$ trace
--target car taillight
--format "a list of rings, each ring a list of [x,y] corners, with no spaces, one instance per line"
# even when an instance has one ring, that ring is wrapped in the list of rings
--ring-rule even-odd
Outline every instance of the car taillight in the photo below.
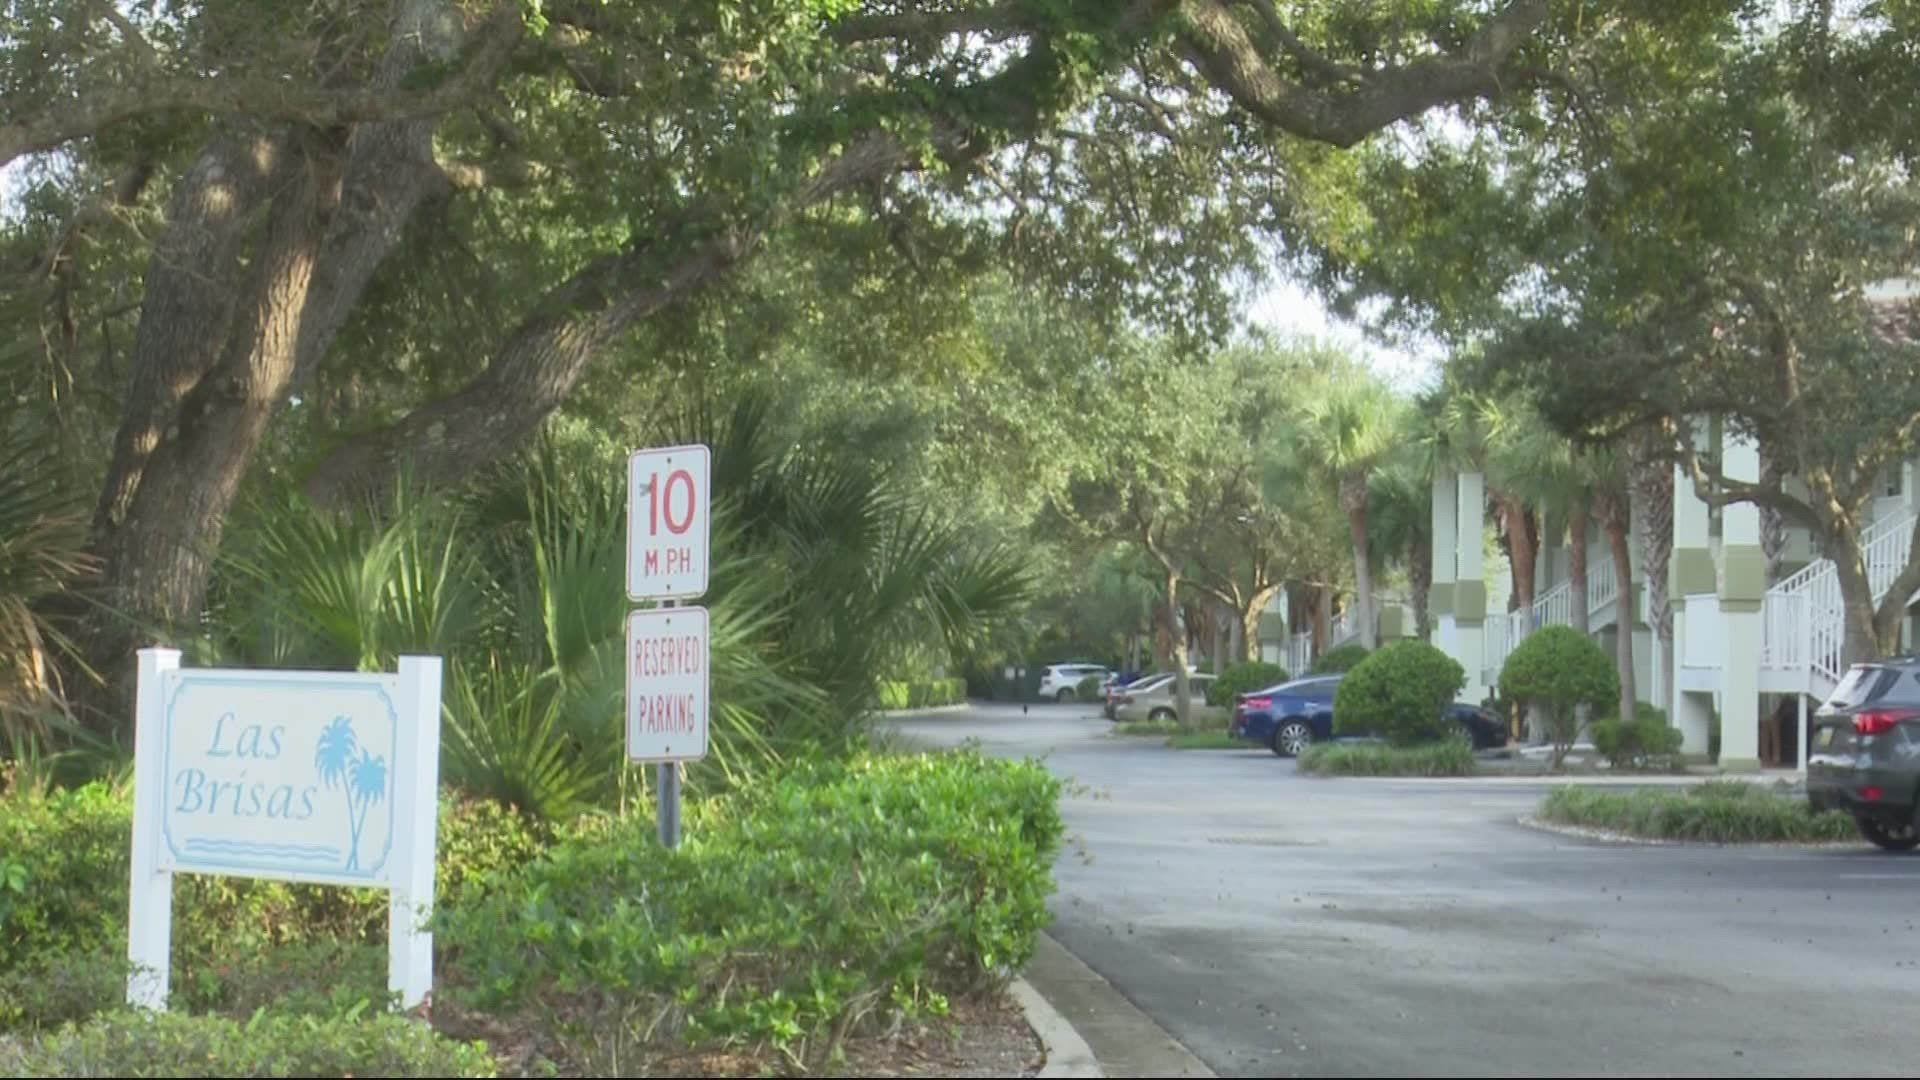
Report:
[[[1249,710],[1258,710],[1271,708],[1273,699],[1265,697],[1244,698],[1241,702],[1241,708]]]
[[[1853,723],[1857,733],[1864,735],[1876,735],[1886,733],[1905,721],[1920,717],[1920,712],[1909,710],[1876,710],[1857,714],[1853,718]]]
[[[1859,793],[1860,797],[1863,801],[1874,802],[1880,801],[1884,794],[1883,789],[1876,786],[1869,786],[1859,789]]]

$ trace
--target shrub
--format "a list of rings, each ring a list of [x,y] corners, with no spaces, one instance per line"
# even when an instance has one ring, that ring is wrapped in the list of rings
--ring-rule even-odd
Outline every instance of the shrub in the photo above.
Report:
[[[1279,684],[1289,679],[1286,670],[1277,664],[1260,661],[1248,661],[1231,665],[1209,685],[1206,696],[1207,703],[1212,706],[1223,707],[1232,705],[1239,695]]]
[[[1665,711],[1647,703],[1639,703],[1636,719],[1626,722],[1611,716],[1596,722],[1593,733],[1595,746],[1609,761],[1615,769],[1648,769],[1671,770],[1679,765],[1684,733],[1668,725]]]
[[[1426,745],[1413,747],[1395,747],[1376,744],[1350,744],[1320,743],[1309,747],[1298,759],[1299,771],[1322,776],[1465,776],[1474,774],[1475,762],[1471,750],[1464,742],[1448,739]]]
[[[496,1077],[497,1065],[483,1044],[462,1043],[439,1036],[425,1025],[396,1015],[324,1019],[265,1013],[243,1023],[223,1017],[119,1010],[27,1040],[11,1052],[0,1042],[0,1076],[272,1077],[277,1076],[317,1076]]]
[[[1311,669],[1311,674],[1327,674],[1344,673],[1352,670],[1370,654],[1364,646],[1357,643],[1350,643],[1330,650],[1316,661]]]
[[[883,680],[877,686],[878,705],[881,709],[892,711],[904,710],[911,707],[912,684],[903,681]]]
[[[641,1022],[662,1037],[778,1046],[800,1057],[829,1052],[860,1020],[884,1013],[942,1007],[947,995],[995,986],[1027,961],[1048,915],[1052,863],[1062,835],[1057,782],[1042,766],[956,753],[933,756],[872,756],[837,764],[812,764],[698,807],[679,849],[661,850],[648,823],[610,817],[584,826],[476,904],[443,913],[436,942],[450,958],[445,998],[491,1009],[567,1010],[584,1002],[618,1001],[622,1016],[592,1022],[599,1031]]]
[[[1539,814],[1544,820],[1565,824],[1603,829],[1639,837],[1724,843],[1757,842],[1822,842],[1851,840],[1857,835],[1851,817],[1838,811],[1815,813],[1805,799],[1779,795],[1744,781],[1722,781],[1693,785],[1680,791],[1645,789],[1613,791],[1580,786],[1558,787],[1546,796]]]
[[[1407,746],[1445,734],[1445,710],[1466,681],[1463,666],[1438,648],[1423,641],[1408,639],[1391,643],[1367,657],[1346,674],[1334,696],[1334,720],[1337,734],[1377,734],[1396,746]]]
[[[963,703],[966,699],[967,684],[964,679],[955,678],[909,682],[884,679],[877,684],[877,702],[880,709],[890,711],[938,707]]]
[[[1079,701],[1088,701],[1097,700],[1100,696],[1103,681],[1099,676],[1089,675],[1079,681],[1075,689],[1075,695]]]
[[[1568,626],[1549,626],[1533,632],[1511,652],[1498,677],[1502,696],[1539,709],[1555,749],[1552,763],[1558,765],[1579,735],[1578,706],[1603,708],[1618,697],[1620,689],[1618,672],[1604,650],[1584,634]]]
[[[22,888],[8,891],[0,910],[0,973],[49,964],[63,957],[125,954],[132,811],[127,794],[95,784],[45,795],[14,794],[0,803],[0,878],[18,875]],[[177,986],[198,977],[199,971],[228,964],[233,956],[273,945],[326,941],[386,942],[388,895],[379,890],[297,885],[254,879],[180,874],[175,880],[174,954]],[[493,874],[526,861],[543,845],[542,834],[518,815],[496,803],[446,796],[441,799],[436,894],[440,906],[456,905]]]

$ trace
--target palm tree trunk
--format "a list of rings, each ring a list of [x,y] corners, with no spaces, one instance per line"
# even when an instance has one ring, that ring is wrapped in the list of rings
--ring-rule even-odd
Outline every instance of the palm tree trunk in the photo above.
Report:
[[[1431,539],[1423,535],[1418,535],[1410,542],[1408,553],[1410,582],[1412,587],[1414,612],[1417,632],[1421,640],[1428,640],[1430,636],[1429,613],[1429,594],[1432,588]]]
[[[1530,610],[1535,599],[1536,581],[1537,527],[1534,523],[1531,509],[1520,499],[1502,495],[1499,499],[1499,509],[1503,519],[1508,541],[1508,553],[1512,586],[1509,610]]]
[[[1628,538],[1628,527],[1615,506],[1605,517],[1605,526],[1614,561],[1619,590],[1616,600],[1616,659],[1620,680],[1619,716],[1625,722],[1637,717],[1637,690],[1635,685],[1631,583],[1631,557]]]
[[[1587,502],[1583,499],[1575,499],[1569,510],[1569,571],[1572,627],[1584,635],[1590,630],[1588,554],[1587,539],[1590,516]]]
[[[1348,518],[1355,569],[1357,611],[1355,621],[1360,644],[1370,651],[1377,647],[1367,530],[1367,486],[1365,473],[1350,473],[1342,478],[1340,497]]]
[[[1664,457],[1671,444],[1672,434],[1664,426],[1640,429],[1628,444],[1628,465],[1633,494],[1633,514],[1638,530],[1649,588],[1649,621],[1655,632],[1663,653],[1670,652],[1672,637],[1672,613],[1668,590],[1669,567],[1673,545],[1673,470]]]

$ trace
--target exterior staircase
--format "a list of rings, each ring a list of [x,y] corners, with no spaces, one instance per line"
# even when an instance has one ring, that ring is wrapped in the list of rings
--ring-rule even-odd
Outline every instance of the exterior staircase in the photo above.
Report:
[[[1820,559],[1769,589],[1762,604],[1761,689],[1768,692],[1801,693],[1823,700],[1831,694],[1843,674],[1842,653],[1845,631],[1845,616],[1837,569],[1831,560]],[[1862,534],[1863,553],[1874,602],[1880,603],[1910,557],[1915,511],[1909,510],[1881,518]]]
[[[1535,630],[1552,625],[1574,625],[1574,585],[1569,578],[1537,597],[1530,608],[1489,615],[1485,623],[1483,683],[1489,686],[1495,685],[1506,660],[1520,643]],[[1588,626],[1598,630],[1617,618],[1617,606],[1620,599],[1619,581],[1611,556],[1589,560],[1587,579]]]

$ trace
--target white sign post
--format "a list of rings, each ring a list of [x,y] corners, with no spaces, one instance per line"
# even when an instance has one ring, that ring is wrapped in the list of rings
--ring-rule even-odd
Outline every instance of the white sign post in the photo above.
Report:
[[[631,601],[659,600],[659,609],[631,613],[628,626],[626,751],[632,762],[657,762],[659,835],[664,846],[677,847],[680,830],[680,762],[702,759],[706,752],[709,728],[708,619],[703,607],[673,608],[671,602],[703,596],[709,584],[711,517],[711,454],[706,446],[686,445],[633,452],[629,459],[627,590]]]
[[[425,927],[433,906],[442,671],[439,657],[403,657],[397,674],[180,668],[178,650],[150,648],[139,653],[129,946],[128,1003],[165,1010],[169,987],[173,874],[198,873],[389,889],[389,987],[408,1009],[428,998],[432,983],[432,939]]]

